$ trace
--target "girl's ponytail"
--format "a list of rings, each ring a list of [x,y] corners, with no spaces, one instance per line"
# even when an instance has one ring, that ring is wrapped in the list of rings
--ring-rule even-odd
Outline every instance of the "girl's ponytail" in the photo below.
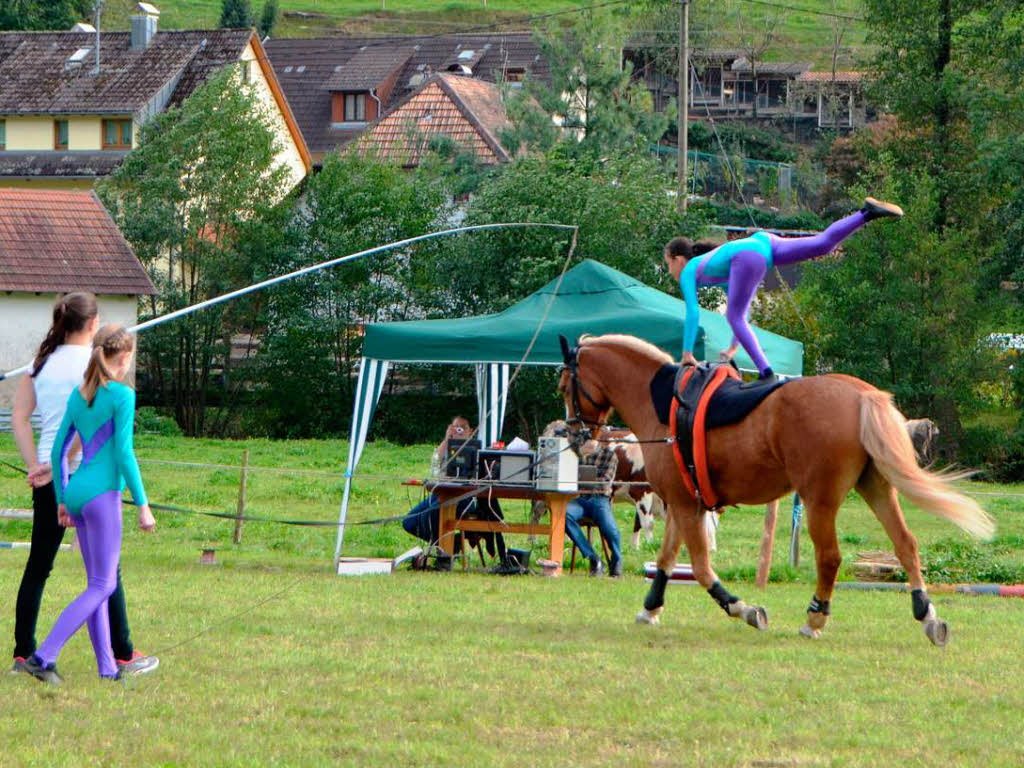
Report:
[[[80,391],[90,408],[99,388],[106,385],[114,378],[108,366],[108,360],[119,353],[132,350],[134,346],[134,336],[127,331],[123,326],[108,324],[99,330],[94,338],[92,354],[84,376],[84,380]]]
[[[65,343],[68,334],[82,331],[97,316],[98,310],[95,295],[85,292],[75,292],[58,299],[54,306],[52,324],[38,351],[32,366],[31,377],[36,377],[57,347]]]

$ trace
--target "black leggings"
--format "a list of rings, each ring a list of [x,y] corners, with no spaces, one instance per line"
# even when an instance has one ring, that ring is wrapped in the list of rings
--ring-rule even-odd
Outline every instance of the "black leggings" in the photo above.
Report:
[[[15,640],[14,656],[27,658],[35,652],[37,647],[35,632],[45,584],[64,536],[65,528],[59,525],[57,518],[57,505],[52,482],[45,486],[33,489],[33,523],[30,552],[18,593],[16,605]],[[109,599],[108,607],[111,635],[111,643],[115,658],[122,661],[130,661],[134,650],[131,642],[120,570],[118,566],[116,589]]]

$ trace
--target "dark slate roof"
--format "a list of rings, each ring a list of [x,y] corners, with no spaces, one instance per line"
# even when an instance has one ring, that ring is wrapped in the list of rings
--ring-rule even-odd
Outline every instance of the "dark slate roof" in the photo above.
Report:
[[[810,70],[812,66],[811,62],[764,61],[758,64],[758,75],[773,75],[797,76]],[[730,69],[736,72],[751,73],[752,69],[749,61],[745,58],[740,58],[733,62]]]
[[[331,91],[361,91],[376,88],[385,81],[399,68],[405,65],[414,52],[412,47],[399,48],[369,47],[358,52],[345,65],[338,65],[333,75],[321,87]]]
[[[486,35],[360,37],[344,37],[309,39],[273,39],[266,41],[264,45],[311,152],[321,155],[342,145],[358,136],[359,130],[331,128],[331,93],[323,87],[333,76],[344,71],[360,52],[380,48],[391,51],[413,47],[413,52],[399,74],[394,88],[384,106],[385,111],[392,109],[423,84],[431,72],[444,71],[444,65],[464,51],[485,51],[473,68],[473,77],[492,82],[503,69],[522,70],[542,79],[549,78],[549,66],[540,56],[540,49],[529,32]]]
[[[145,106],[165,88],[173,89],[171,103],[179,103],[207,78],[209,72],[239,58],[254,33],[249,30],[218,30],[160,30],[145,50],[131,51],[129,32],[105,32],[101,34],[101,66],[99,75],[93,75],[95,34],[73,32],[0,32],[0,114],[133,113]],[[69,56],[89,48],[79,64],[68,67]]]
[[[156,291],[146,272],[97,196],[92,191],[77,191],[34,189],[0,189],[0,291],[63,292],[84,290],[99,294],[153,295]]]
[[[93,178],[109,174],[119,165],[126,155],[128,151],[109,150],[95,151],[0,151],[0,177],[42,178],[47,177],[74,178]]]

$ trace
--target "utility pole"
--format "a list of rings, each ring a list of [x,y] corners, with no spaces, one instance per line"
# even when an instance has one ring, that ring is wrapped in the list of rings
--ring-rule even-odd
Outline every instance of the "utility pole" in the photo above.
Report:
[[[100,25],[101,13],[104,0],[95,0],[93,7],[94,12],[95,30],[96,42],[95,49],[95,65],[94,74],[98,76],[100,72]]]
[[[688,10],[689,0],[681,0],[680,7],[679,46],[678,109],[678,126],[677,130],[678,144],[678,208],[684,213],[687,209],[688,190],[687,186],[688,166],[688,111],[689,53],[688,30]]]

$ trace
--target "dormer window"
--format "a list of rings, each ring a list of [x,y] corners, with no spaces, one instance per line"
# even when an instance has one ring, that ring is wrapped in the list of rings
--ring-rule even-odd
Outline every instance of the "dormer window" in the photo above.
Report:
[[[366,118],[366,93],[346,93],[344,96],[344,113],[343,118],[345,122],[365,122]]]
[[[519,67],[508,67],[505,72],[504,80],[509,83],[522,83],[525,77],[525,68]]]

